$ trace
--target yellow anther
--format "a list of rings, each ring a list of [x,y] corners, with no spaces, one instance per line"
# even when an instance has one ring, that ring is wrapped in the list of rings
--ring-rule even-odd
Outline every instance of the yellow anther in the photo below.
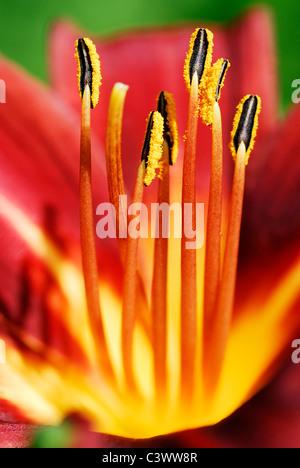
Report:
[[[162,165],[161,161],[163,148],[164,134],[164,120],[161,114],[157,111],[152,111],[148,118],[147,130],[146,131],[145,140],[142,152],[142,157],[141,159],[145,161],[145,172],[144,183],[147,187],[153,181],[156,176],[156,170],[158,169],[162,172]]]
[[[201,100],[200,115],[203,121],[207,125],[211,125],[213,118],[213,109],[214,105],[220,98],[221,90],[224,85],[225,76],[230,64],[227,60],[219,59],[207,72],[203,78],[200,85],[201,93]]]
[[[258,126],[258,116],[261,110],[261,100],[259,96],[253,95],[247,95],[242,99],[238,105],[233,124],[233,128],[231,134],[231,140],[230,147],[234,160],[236,157],[239,146],[242,142],[245,144],[246,152],[246,164],[248,164],[250,154],[253,148]]]
[[[184,77],[188,91],[190,91],[191,86],[192,78],[195,72],[196,72],[198,76],[198,80],[199,86],[203,76],[211,66],[213,45],[213,33],[207,29],[197,28],[192,35],[190,41],[189,49],[185,59],[184,70]]]
[[[99,56],[96,50],[94,43],[88,38],[81,38],[76,41],[75,45],[76,49],[75,57],[78,63],[78,85],[81,98],[83,97],[84,90],[86,85],[88,85],[90,89],[91,97],[91,108],[94,108],[97,104],[99,100],[100,88],[102,77],[101,78],[100,63]]]

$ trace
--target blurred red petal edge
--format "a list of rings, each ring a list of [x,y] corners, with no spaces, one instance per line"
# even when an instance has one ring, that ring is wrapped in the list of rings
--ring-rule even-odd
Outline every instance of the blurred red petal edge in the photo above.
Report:
[[[18,408],[14,405],[8,401],[2,398],[0,398],[0,423],[16,425],[20,423],[24,424],[28,424],[29,422],[28,418],[26,418]]]
[[[198,447],[209,448],[225,447],[227,443],[214,434],[210,427],[199,430],[193,430],[177,433],[173,433],[147,439],[132,439],[124,438],[102,433],[97,433],[90,430],[90,423],[76,413],[70,415],[67,419],[73,426],[74,432],[73,443],[72,447],[81,448],[112,448],[116,449],[127,448],[135,449],[144,448],[169,448],[169,449]]]
[[[212,429],[215,435],[220,438],[231,447],[246,448],[300,448],[300,397],[300,366],[289,361],[283,369],[270,384],[229,418],[213,428]]]
[[[233,24],[230,28],[229,41],[229,47],[231,54],[231,79],[228,73],[228,81],[233,80],[230,87],[233,106],[237,105],[243,96],[250,94],[256,94],[260,96],[262,100],[262,110],[259,119],[259,128],[257,141],[266,136],[274,127],[278,118],[278,100],[279,92],[278,88],[277,51],[275,38],[274,23],[272,14],[272,10],[264,6],[258,6],[245,11]],[[232,108],[232,119],[236,109]]]
[[[0,448],[29,448],[31,444],[35,429],[34,426],[24,425],[26,424],[20,424],[0,423]]]
[[[62,98],[14,63],[0,55],[1,78],[7,83],[7,102],[0,109],[0,138],[1,142],[0,159],[1,169],[0,174],[1,196],[26,215],[28,219],[41,229],[55,245],[64,258],[70,259],[80,266],[78,179],[80,118]],[[44,258],[35,258],[34,250],[24,239],[16,228],[20,224],[16,215],[13,221],[8,219],[2,203],[0,209],[0,241],[2,254],[0,265],[1,280],[0,289],[0,310],[11,318],[22,317],[29,325],[28,329],[37,329],[40,325],[40,314],[27,314],[36,297],[35,304],[45,303],[43,285],[35,287],[32,275],[40,282],[41,278],[45,277],[45,283],[52,285],[56,292],[60,293],[59,285],[52,276]],[[95,202],[108,201],[108,192],[105,182],[105,160],[103,147],[97,139],[93,142],[95,173],[94,184]],[[115,273],[120,266],[115,243],[110,241],[105,244],[97,241],[97,249],[103,260],[101,271],[106,279],[115,279],[121,289]],[[58,293],[54,297],[57,304]],[[65,299],[61,294],[61,301]]]
[[[15,406],[4,400],[0,399],[0,448],[25,448],[30,447],[36,426],[26,423],[26,419]],[[23,421],[21,423],[15,421]]]
[[[7,101],[0,114],[1,123],[0,134],[2,144],[0,154],[1,168],[1,191],[12,200],[37,222],[42,221],[41,205],[54,207],[61,212],[63,207],[68,215],[64,215],[63,221],[72,232],[77,224],[77,212],[74,213],[74,204],[77,200],[80,118],[68,105],[66,101],[31,76],[22,69],[0,55],[1,75],[2,79],[7,83]],[[95,166],[98,176],[95,182],[95,191],[98,199],[106,201],[108,192],[105,185],[100,183],[105,175],[105,160],[103,147],[96,138],[93,142],[93,148],[95,156]],[[81,101],[77,95],[79,106]],[[35,197],[38,190],[39,197]],[[54,185],[58,190],[53,190]]]
[[[176,447],[199,448],[300,448],[300,435],[300,366],[289,362],[270,384],[228,418],[214,426],[179,433],[170,438]]]
[[[256,247],[263,251],[271,247],[273,251],[299,237],[300,219],[298,215],[300,208],[300,160],[299,156],[300,138],[299,132],[300,118],[300,106],[292,106],[285,121],[278,124],[267,141],[257,149],[257,153],[254,156],[256,163],[253,165],[250,159],[246,188],[244,226],[242,236],[247,233],[248,240],[254,239],[260,242]],[[257,240],[258,226],[260,238]]]

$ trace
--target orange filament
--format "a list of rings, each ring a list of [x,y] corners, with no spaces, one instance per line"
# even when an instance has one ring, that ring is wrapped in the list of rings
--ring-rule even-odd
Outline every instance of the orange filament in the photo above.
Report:
[[[225,249],[221,280],[218,291],[217,297],[217,301],[214,313],[214,320],[213,327],[209,344],[209,353],[206,357],[210,365],[205,367],[207,371],[204,382],[206,389],[210,395],[215,391],[219,378],[224,356],[228,334],[232,316],[234,301],[239,246],[245,179],[246,149],[243,141],[238,148],[236,157],[233,184],[231,198]]]
[[[117,236],[121,259],[124,263],[126,256],[126,247],[127,239],[118,237],[119,229],[126,232],[127,226],[127,214],[125,210],[120,212],[119,197],[125,195],[121,153],[121,136],[124,102],[127,94],[128,86],[120,83],[116,83],[113,88],[110,99],[108,114],[108,120],[106,140],[106,158],[107,176],[110,201],[114,206],[116,210],[116,216]]]
[[[212,150],[211,173],[207,222],[205,262],[204,302],[203,345],[203,365],[209,365],[209,357],[207,352],[211,341],[211,332],[215,318],[214,313],[218,288],[220,279],[220,256],[222,204],[222,178],[223,162],[222,157],[223,153],[222,140],[222,126],[220,108],[216,101],[213,108],[212,135]]]
[[[95,235],[92,196],[91,167],[91,143],[90,120],[90,104],[91,100],[90,93],[90,87],[86,85],[84,91],[82,101],[81,143],[80,148],[80,222],[82,263],[86,294],[87,305],[91,331],[94,338],[96,350],[98,354],[102,366],[109,377],[114,376],[108,355],[101,314],[99,299],[99,282],[95,242]]]
[[[107,174],[110,202],[114,205],[116,212],[117,239],[120,256],[123,265],[125,268],[126,260],[127,238],[120,237],[119,232],[127,232],[127,208],[120,204],[120,196],[124,196],[125,194],[121,152],[121,145],[122,125],[124,102],[129,87],[121,83],[116,83],[113,88],[110,99],[108,115],[106,142],[106,160]],[[140,273],[138,272],[137,290],[136,294],[137,304],[137,313],[142,325],[150,338],[150,322],[149,309],[146,296],[144,284]]]
[[[122,348],[123,364],[126,380],[129,386],[134,389],[135,387],[135,383],[133,371],[133,364],[132,360],[133,356],[133,338],[136,315],[136,297],[137,277],[138,253],[139,237],[136,238],[129,236],[127,242],[127,250],[125,267],[123,291],[122,316]],[[142,203],[144,186],[145,166],[145,161],[143,160],[139,166],[132,203]],[[131,217],[129,215],[129,223]]]
[[[183,171],[182,204],[183,209],[188,203],[192,205],[192,219],[187,219],[184,208],[182,211],[182,228],[181,261],[181,387],[183,396],[187,401],[191,396],[191,391],[193,387],[196,346],[196,315],[197,304],[196,297],[197,293],[196,280],[196,249],[186,249],[186,242],[191,241],[186,236],[184,228],[185,225],[191,226],[194,231],[196,227],[195,211],[196,197],[195,167],[196,163],[196,146],[198,122],[198,74],[195,72],[192,79],[190,94],[188,117],[186,138],[184,154]]]
[[[154,369],[156,388],[159,398],[165,396],[166,386],[166,346],[167,326],[166,322],[167,316],[167,275],[168,253],[168,238],[163,238],[162,216],[160,221],[158,218],[159,226],[159,231],[158,236],[155,240],[154,263],[152,290],[152,304],[151,309],[153,324],[153,342],[154,364]],[[164,166],[163,178],[158,180],[158,205],[164,203],[169,204],[169,147],[165,140],[164,144],[162,162]]]

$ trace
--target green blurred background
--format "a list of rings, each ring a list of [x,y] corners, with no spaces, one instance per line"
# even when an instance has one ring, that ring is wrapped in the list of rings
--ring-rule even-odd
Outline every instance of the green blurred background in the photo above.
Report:
[[[52,22],[59,17],[65,17],[73,19],[86,28],[89,32],[107,35],[122,29],[187,22],[187,21],[206,20],[225,23],[233,19],[247,7],[258,3],[267,5],[273,10],[277,36],[279,56],[282,110],[286,108],[291,102],[291,84],[293,80],[300,77],[300,62],[298,58],[300,50],[300,0],[264,0],[260,2],[254,2],[250,0],[136,0],[49,0],[0,0],[0,50],[6,55],[17,61],[37,76],[47,81],[47,64],[46,55],[47,33]]]

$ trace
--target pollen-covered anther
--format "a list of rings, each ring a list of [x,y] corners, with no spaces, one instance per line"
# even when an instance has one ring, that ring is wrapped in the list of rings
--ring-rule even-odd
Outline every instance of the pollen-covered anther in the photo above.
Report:
[[[186,56],[184,67],[184,77],[188,91],[190,91],[193,76],[196,72],[198,79],[198,83],[200,86],[202,76],[206,74],[207,70],[211,67],[213,44],[213,33],[207,29],[197,28],[192,35],[190,41],[189,50]]]
[[[145,162],[145,173],[144,182],[145,186],[149,186],[151,182],[156,178],[156,169],[162,170],[162,161],[161,163],[163,149],[164,133],[164,120],[161,114],[157,111],[152,111],[149,116],[145,138],[143,147],[142,152],[141,160]]]
[[[213,118],[213,109],[215,102],[219,101],[221,94],[221,89],[223,88],[225,79],[226,73],[230,65],[229,61],[221,58],[209,69],[203,78],[200,85],[201,95],[201,100],[200,115],[203,122],[207,125],[211,125]]]
[[[259,96],[255,95],[247,95],[242,99],[237,107],[237,111],[234,119],[232,132],[231,133],[231,139],[230,148],[234,159],[235,159],[240,145],[243,141],[245,145],[246,153],[246,164],[248,164],[250,154],[254,146],[254,144],[258,126],[258,116],[261,110],[261,100]]]
[[[97,104],[99,100],[100,88],[102,77],[101,78],[100,63],[99,56],[96,50],[94,43],[88,38],[81,38],[76,41],[75,45],[76,49],[75,57],[78,63],[78,85],[81,98],[83,98],[84,89],[88,85],[90,89],[91,99],[91,108],[94,108]]]
[[[157,109],[163,117],[164,121],[164,139],[168,145],[169,151],[169,162],[172,166],[176,161],[178,154],[178,132],[177,123],[175,102],[172,95],[168,92],[162,91],[158,97],[158,102]]]

